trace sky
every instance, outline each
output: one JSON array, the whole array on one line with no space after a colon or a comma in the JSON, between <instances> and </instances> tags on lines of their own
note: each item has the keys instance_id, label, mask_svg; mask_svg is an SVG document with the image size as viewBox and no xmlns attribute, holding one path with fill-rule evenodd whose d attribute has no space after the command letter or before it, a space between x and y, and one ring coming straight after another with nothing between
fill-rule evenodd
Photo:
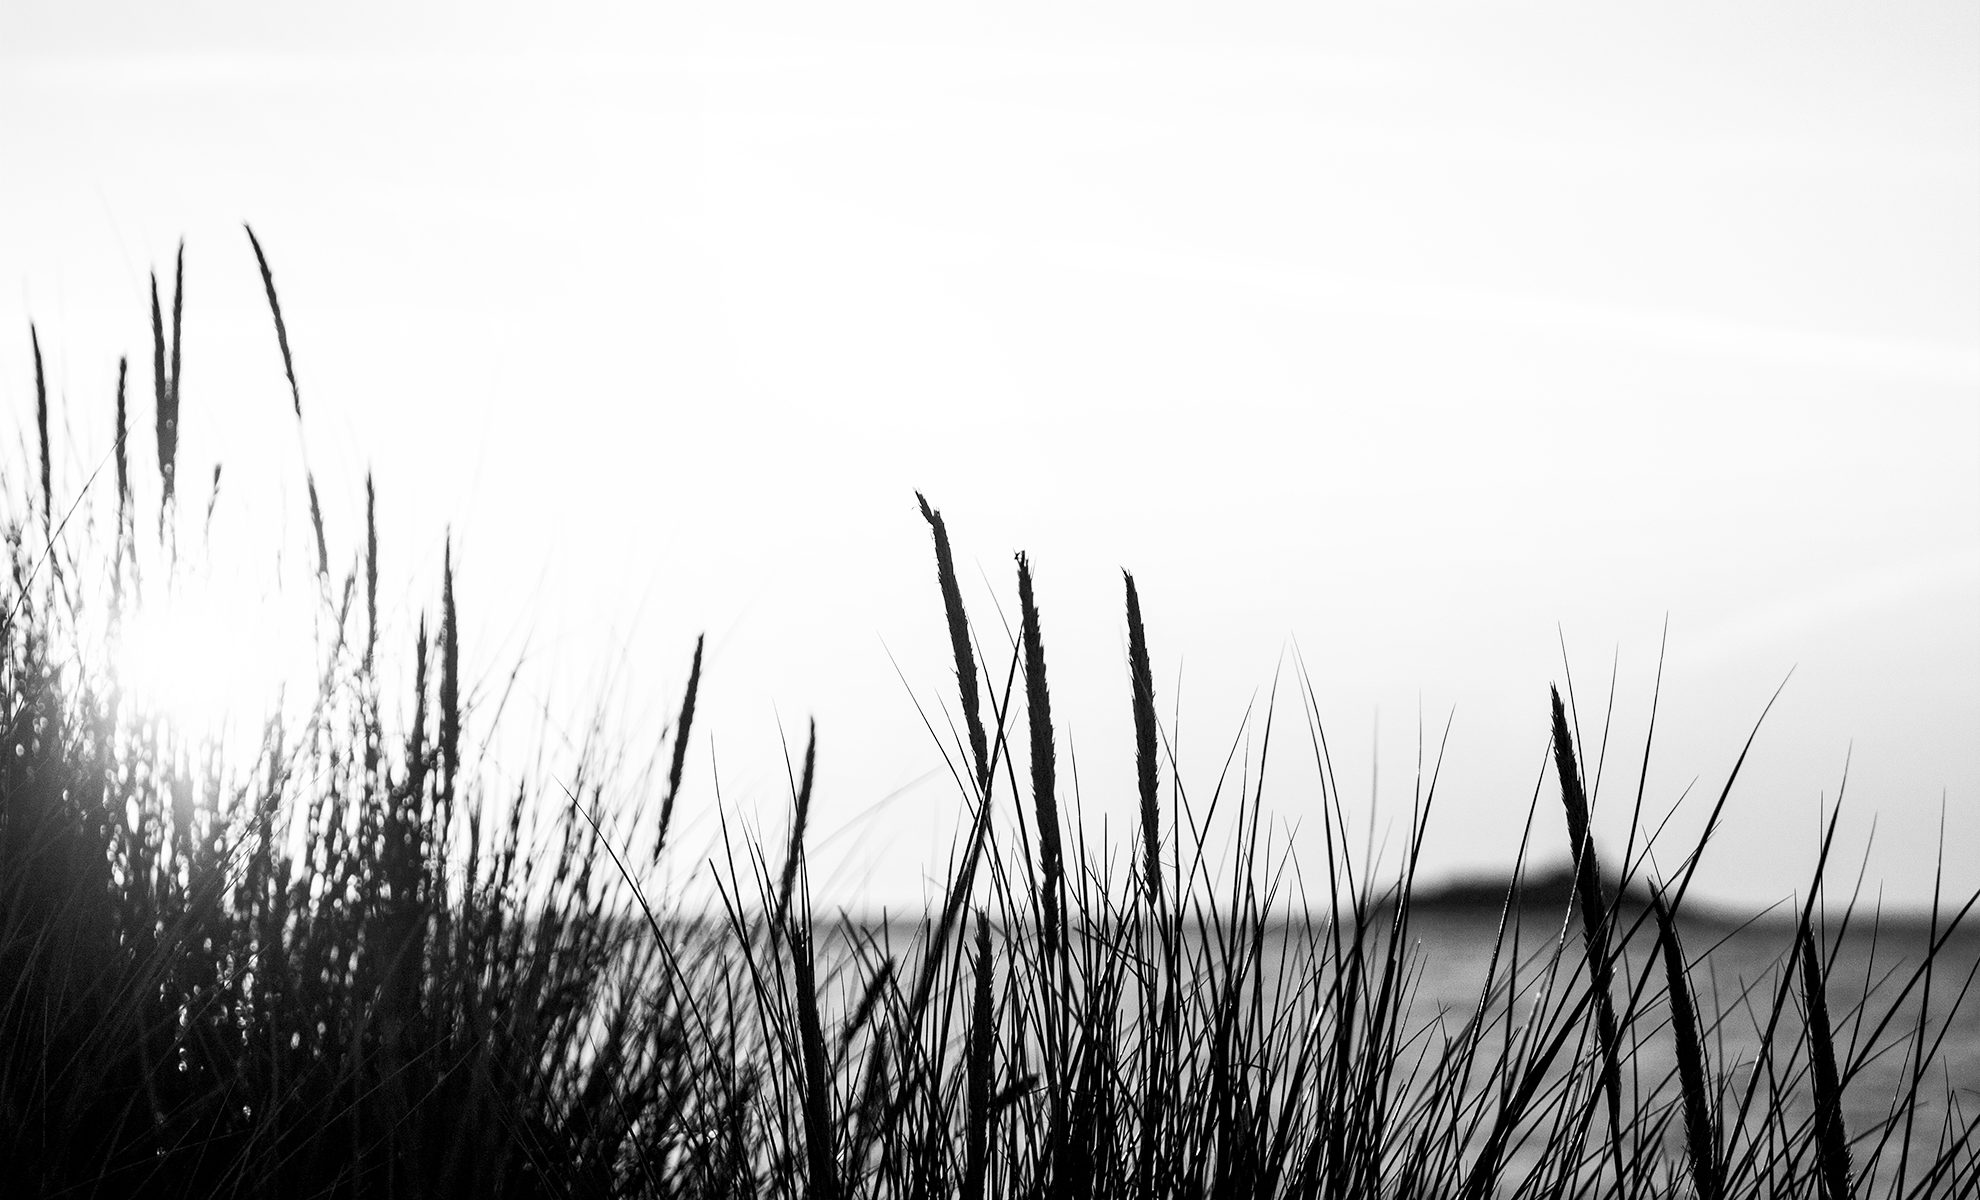
<instances>
[{"instance_id":1,"label":"sky","mask_svg":"<svg viewBox=\"0 0 1980 1200\"><path fill-rule=\"evenodd\" d=\"M1942 843L1953 885L1980 884L1980 10L1980 6L1394 5L560 5L109 3L12 0L0 13L0 408L18 440L32 427L31 321L49 361L63 495L82 495L105 452L118 354L148 390L147 275L187 245L183 480L226 468L212 528L251 592L306 556L302 464L319 478L334 556L358 553L366 470L378 483L388 634L409 645L452 537L471 663L490 705L521 663L491 771L531 737L578 741L602 702L634 757L676 704L697 632L710 646L686 796L683 877L717 839L716 796L734 826L781 840L790 800L783 748L819 722L813 866L835 903L918 907L963 813L937 738L957 706L919 489L945 514L991 678L1005 678L1017 550L1035 563L1062 750L1078 757L1082 806L1123 845L1133 826L1131 728L1120 571L1134 571L1182 780L1205 799L1234 741L1256 758L1275 695L1265 809L1308 863L1321 851L1302 678L1327 735L1352 832L1395 853L1423 755L1444 751L1424 864L1433 875L1493 871L1510 862L1547 748L1547 685L1572 677L1590 750L1617 679L1596 831L1610 854L1623 842L1669 621L1644 811L1671 819L1659 867L1675 866L1782 680L1696 888L1750 906L1795 894L1846 777L1838 856L1890 905L1923 903ZM300 438L242 222L255 227L280 284L304 409ZM246 668L273 660L244 631L273 609L252 595L199 627ZM25 489L27 450L6 445L6 489Z\"/></svg>"}]
</instances>

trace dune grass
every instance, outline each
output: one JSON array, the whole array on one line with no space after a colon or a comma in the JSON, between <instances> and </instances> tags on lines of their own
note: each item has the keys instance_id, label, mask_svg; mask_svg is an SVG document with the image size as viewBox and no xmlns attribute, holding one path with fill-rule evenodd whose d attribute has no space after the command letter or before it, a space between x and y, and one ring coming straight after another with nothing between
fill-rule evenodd
<instances>
[{"instance_id":1,"label":"dune grass","mask_svg":"<svg viewBox=\"0 0 1980 1200\"><path fill-rule=\"evenodd\" d=\"M1604 872L1588 829L1596 797L1562 696L1543 713L1552 772L1537 785L1505 901L1472 931L1491 950L1471 1007L1438 1013L1413 1007L1426 952L1415 870L1436 802L1437 770L1420 779L1399 870L1389 879L1345 848L1347 808L1304 670L1233 738L1230 765L1202 787L1180 778L1157 714L1140 595L1126 576L1123 702L1134 716L1137 828L1124 859L1090 829L1079 789L1060 774L1034 564L1018 557L1019 631L1000 640L969 620L942 514L924 497L962 729L927 711L967 809L939 905L909 923L828 918L813 905L805 846L820 740L814 726L792 777L789 837L775 849L724 831L715 911L691 912L647 886L681 804L716 805L681 789L704 660L697 640L662 773L617 773L603 749L550 778L514 777L476 759L450 550L434 617L409 647L410 680L382 679L377 605L380 540L369 480L365 537L342 576L308 478L325 664L304 711L270 718L247 762L214 754L131 702L95 647L89 614L137 607L178 555L175 479L181 403L182 254L167 324L153 284L159 554L141 555L119 370L113 536L64 535L98 497L56 493L36 335L38 487L6 498L11 573L0 589L0 1144L9 1194L63 1196L1400 1196L1962 1196L1980 1187L1971 1078L1952 1075L1975 969L1965 928L1976 898L1939 901L1903 956L1837 982L1844 947L1881 945L1851 900L1822 904L1829 841L1789 930L1734 933L1685 915L1685 893L1740 771L1730 773L1699 844L1658 850L1679 868L1637 907L1653 832L1640 826ZM1276 833L1264 782L1287 737L1317 768L1317 793L1274 797L1319 818L1325 861L1296 861ZM1777 936L1780 954L1760 977L1720 976L1714 958L1733 937ZM1528 901L1528 860L1574 863L1568 906ZM268 259L254 242L298 422L301 393ZM1564 839L1539 814L1556 790L1568 820ZM386 720L389 687L408 689L404 727ZM1872 1076L1887 1081L1870 1111L1851 1106ZM1717 939L1688 957L1679 930Z\"/></svg>"}]
</instances>

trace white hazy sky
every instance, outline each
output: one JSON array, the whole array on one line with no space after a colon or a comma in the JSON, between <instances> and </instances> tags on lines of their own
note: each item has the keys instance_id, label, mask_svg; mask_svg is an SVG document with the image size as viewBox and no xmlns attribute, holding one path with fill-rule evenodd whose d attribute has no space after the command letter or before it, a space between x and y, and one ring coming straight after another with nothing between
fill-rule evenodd
<instances>
[{"instance_id":1,"label":"white hazy sky","mask_svg":"<svg viewBox=\"0 0 1980 1200\"><path fill-rule=\"evenodd\" d=\"M379 479L390 613L401 642L431 599L444 530L454 531L474 660L491 673L522 655L526 699L575 732L607 678L637 721L673 706L696 630L712 643L686 816L693 846L714 837L712 769L743 823L781 838L786 800L777 724L821 723L816 862L846 898L917 904L961 811L912 700L955 707L919 487L947 514L980 633L997 642L1017 548L1034 555L1058 705L1091 813L1127 834L1132 752L1118 570L1141 583L1164 712L1180 703L1183 774L1206 792L1246 707L1300 647L1360 834L1399 837L1420 726L1455 718L1426 860L1437 871L1508 862L1542 757L1564 630L1589 724L1621 654L1604 834L1620 845L1666 613L1672 642L1645 807L1659 817L1693 784L1668 845L1694 833L1767 698L1792 667L1698 886L1723 900L1774 900L1795 890L1850 758L1843 858L1898 903L1925 899L1943 811L1954 882L1980 884L1980 7L1913 5L978 5L449 6L429 1L306 6L8 1L0 11L0 403L10 430L30 429L29 320L48 353L70 495L102 456L118 353L148 393L145 275L188 241L184 479L227 465L217 528L301 550L300 459L243 221L255 224L282 287L333 544L355 553L366 467ZM1286 684L1267 807L1316 854L1319 814Z\"/></svg>"}]
</instances>

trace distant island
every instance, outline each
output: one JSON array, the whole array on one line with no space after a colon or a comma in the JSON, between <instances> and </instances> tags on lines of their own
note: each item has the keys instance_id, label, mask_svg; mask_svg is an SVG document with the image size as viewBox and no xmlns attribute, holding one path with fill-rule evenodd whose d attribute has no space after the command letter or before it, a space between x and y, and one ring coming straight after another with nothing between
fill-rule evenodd
<instances>
[{"instance_id":1,"label":"distant island","mask_svg":"<svg viewBox=\"0 0 1980 1200\"><path fill-rule=\"evenodd\" d=\"M1503 877L1469 876L1434 885L1418 885L1411 894L1412 914L1498 920L1511 893L1515 905L1529 917L1566 918L1574 897L1574 869L1568 861L1529 871L1517 881ZM1678 911L1681 922L1729 931L1748 925L1767 927L1794 924L1800 911L1792 897L1758 912L1730 906L1697 894L1685 898ZM1913 909L1879 909L1872 896L1858 902L1854 925L1863 931L1875 927L1891 933L1915 931L1921 934L1930 926L1930 912ZM1649 888L1641 875L1630 878L1619 898L1613 877L1603 879L1603 895L1626 923L1633 923L1650 908ZM1829 902L1832 921L1848 898L1832 894ZM1376 898L1378 909L1393 906L1394 892ZM1953 914L1950 909L1941 914L1941 924Z\"/></svg>"},{"instance_id":2,"label":"distant island","mask_svg":"<svg viewBox=\"0 0 1980 1200\"><path fill-rule=\"evenodd\" d=\"M1570 861L1524 872L1516 879L1490 876L1467 876L1437 885L1420 885L1412 892L1410 904L1412 913L1497 919L1511 898L1515 908L1531 917L1545 916L1565 918L1575 897L1574 867ZM1650 909L1650 891L1640 877L1631 878L1618 895L1614 878L1603 879L1603 896L1626 921ZM1714 906L1687 899L1682 908L1683 919L1720 924L1736 924L1736 917ZM1392 894L1380 900L1384 907L1394 903Z\"/></svg>"}]
</instances>

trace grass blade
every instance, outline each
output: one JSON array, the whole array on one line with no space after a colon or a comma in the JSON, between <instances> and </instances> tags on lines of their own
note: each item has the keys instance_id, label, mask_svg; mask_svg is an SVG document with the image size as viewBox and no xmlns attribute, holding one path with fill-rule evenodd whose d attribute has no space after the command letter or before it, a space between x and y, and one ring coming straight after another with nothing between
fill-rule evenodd
<instances>
[{"instance_id":1,"label":"grass blade","mask_svg":"<svg viewBox=\"0 0 1980 1200\"><path fill-rule=\"evenodd\" d=\"M244 224L261 275L266 297L273 321L287 381L291 389L294 414L299 421L302 417L299 392L288 335L270 265L258 239L251 227Z\"/></svg>"},{"instance_id":2,"label":"grass blade","mask_svg":"<svg viewBox=\"0 0 1980 1200\"><path fill-rule=\"evenodd\" d=\"M825 1046L817 1003L817 984L806 920L791 923L787 928L793 967L793 983L803 1081L802 1110L809 1175L807 1193L810 1200L836 1200L841 1194L834 1141Z\"/></svg>"},{"instance_id":3,"label":"grass blade","mask_svg":"<svg viewBox=\"0 0 1980 1200\"><path fill-rule=\"evenodd\" d=\"M1799 955L1804 995L1816 1107L1816 1144L1822 1200L1853 1200L1852 1167L1842 1104L1842 1093L1828 1011L1820 957L1810 923L1804 920L1799 930Z\"/></svg>"},{"instance_id":4,"label":"grass blade","mask_svg":"<svg viewBox=\"0 0 1980 1200\"><path fill-rule=\"evenodd\" d=\"M963 1200L983 1200L992 1134L992 1057L997 1019L992 1003L992 970L989 926L984 914L978 912L970 1026L970 1044L967 1065L967 1095L965 1169L962 1190Z\"/></svg>"}]
</instances>

